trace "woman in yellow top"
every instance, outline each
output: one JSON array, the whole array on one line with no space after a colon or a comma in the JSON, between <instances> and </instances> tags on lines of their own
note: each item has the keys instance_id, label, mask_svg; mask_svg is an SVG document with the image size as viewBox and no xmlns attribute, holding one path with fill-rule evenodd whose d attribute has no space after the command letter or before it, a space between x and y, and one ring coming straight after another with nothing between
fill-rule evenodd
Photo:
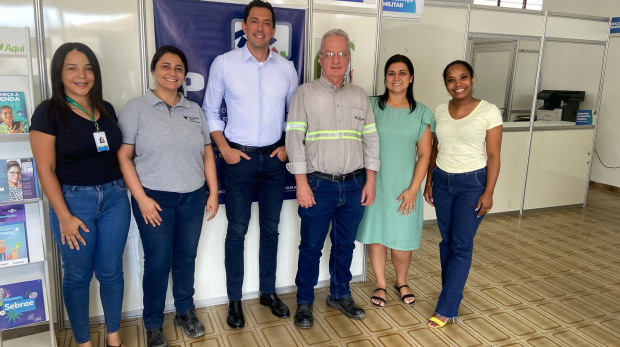
<instances>
[{"instance_id":1,"label":"woman in yellow top","mask_svg":"<svg viewBox=\"0 0 620 347\"><path fill-rule=\"evenodd\" d=\"M452 99L448 103L440 105L435 109L436 135L432 152L424 198L430 205L435 206L438 224L442 238L440 245L440 253L442 288L434 315L429 319L428 327L443 327L448 320L457 318L465 284L467 279L471 264L474 237L483 216L491 210L493 203L493 194L500 168L500 155L502 132L502 120L500 111L496 106L472 96L473 85L475 79L473 69L469 63L457 60L447 65L443 73L445 86Z\"/></svg>"}]
</instances>

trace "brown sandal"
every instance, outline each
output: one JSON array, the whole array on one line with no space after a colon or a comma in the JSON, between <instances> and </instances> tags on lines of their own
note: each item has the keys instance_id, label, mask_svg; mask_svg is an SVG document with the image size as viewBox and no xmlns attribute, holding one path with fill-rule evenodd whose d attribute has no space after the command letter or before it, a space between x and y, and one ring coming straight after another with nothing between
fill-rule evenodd
<instances>
[{"instance_id":1,"label":"brown sandal","mask_svg":"<svg viewBox=\"0 0 620 347\"><path fill-rule=\"evenodd\" d=\"M372 295L374 296L371 296L370 301L371 304L378 309L382 309L385 307L386 303L386 299L376 296ZM373 293L375 293L380 290L384 291L386 294L387 296L387 292L385 288L376 288ZM383 302L383 305L374 302L373 300L377 300Z\"/></svg>"},{"instance_id":2,"label":"brown sandal","mask_svg":"<svg viewBox=\"0 0 620 347\"><path fill-rule=\"evenodd\" d=\"M400 297L401 302L405 305L408 306L412 306L415 302L415 295L413 294L406 294L401 296L400 289L404 287L410 288L407 284L401 285L403 286L397 286L395 283L394 287ZM404 300L408 298L414 298L414 300L408 303Z\"/></svg>"}]
</instances>

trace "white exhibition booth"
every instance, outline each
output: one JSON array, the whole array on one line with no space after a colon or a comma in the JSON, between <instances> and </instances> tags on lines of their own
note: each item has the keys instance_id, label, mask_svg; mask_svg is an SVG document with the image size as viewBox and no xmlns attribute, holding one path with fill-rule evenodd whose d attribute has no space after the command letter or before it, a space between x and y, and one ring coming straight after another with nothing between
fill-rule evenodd
<instances>
[{"instance_id":1,"label":"white exhibition booth","mask_svg":"<svg viewBox=\"0 0 620 347\"><path fill-rule=\"evenodd\" d=\"M597 111L600 105L609 37L609 18L591 17L430 1L426 1L421 21L389 17L374 2L354 3L323 0L274 0L273 5L308 9L309 21L306 49L313 53L317 51L316 43L325 31L338 27L348 32L355 45L355 83L363 87L369 95L383 92L383 66L389 57L397 53L406 55L413 61L415 69L415 98L432 109L448 100L441 74L447 63L457 59L467 59L475 65L477 76L475 95L498 105L504 112L505 125L501 158L502 167L494 199L493 213L519 213L535 209L583 205L586 198L597 118L595 114L593 125L577 125L569 121L531 121L541 104L534 96L541 90L585 91L585 98L579 108ZM155 50L152 0L111 0L98 2L61 0L32 1L4 0L0 6L5 17L0 26L30 26L34 53L35 75L47 68L55 49L64 42L77 41L87 44L96 52L102 65L104 96L119 112L129 99L142 94L148 74L147 67ZM198 251L195 301L197 306L226 303L224 244L227 222L223 205L217 217L204 225ZM297 264L300 222L295 200L286 200L281 215L277 281L278 292L293 291ZM133 221L124 256L125 286L124 317L140 317L142 308L142 249L137 229ZM244 300L258 296L258 206L254 204L246 242ZM355 282L361 280L365 273L364 247L357 243L352 268ZM98 322L104 320L96 280L91 285L91 321ZM330 243L327 239L320 274L320 285L328 285L327 261ZM35 100L39 103L42 94L49 96L50 91L35 80ZM424 205L424 220L435 220L434 208ZM168 291L168 309L172 310L172 292ZM35 15L39 10L43 19L41 24ZM43 55L46 61L39 65L38 58ZM306 71L305 76L312 76L314 71ZM36 33L43 45L37 45Z\"/></svg>"}]
</instances>

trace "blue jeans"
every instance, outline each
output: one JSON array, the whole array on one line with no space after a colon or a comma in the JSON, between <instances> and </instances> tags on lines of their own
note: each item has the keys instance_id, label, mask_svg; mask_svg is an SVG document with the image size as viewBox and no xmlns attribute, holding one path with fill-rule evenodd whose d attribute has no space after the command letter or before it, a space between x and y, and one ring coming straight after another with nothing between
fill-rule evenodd
<instances>
[{"instance_id":1,"label":"blue jeans","mask_svg":"<svg viewBox=\"0 0 620 347\"><path fill-rule=\"evenodd\" d=\"M150 224L145 223L136 200L132 196L132 209L140 234L144 251L143 300L143 316L144 326L147 331L161 328L163 324L165 303L169 276L172 269L172 282L174 302L177 313L184 314L193 309L195 262L199 240L202 228L207 198L205 185L197 190L189 193L178 193L144 189L146 194L157 202L163 210L158 212L162 220L160 225L154 227Z\"/></svg>"},{"instance_id":2,"label":"blue jeans","mask_svg":"<svg viewBox=\"0 0 620 347\"><path fill-rule=\"evenodd\" d=\"M239 301L242 297L242 288L244 276L244 244L251 215L251 206L254 196L257 196L259 208L260 243L259 254L259 289L262 294L275 294L276 271L277 267L278 229L284 196L286 164L276 156L270 159L270 154L246 153L252 160L242 158L238 164L225 164L225 205L228 222L227 232L225 242L225 265L227 281L227 294L230 301Z\"/></svg>"},{"instance_id":3,"label":"blue jeans","mask_svg":"<svg viewBox=\"0 0 620 347\"><path fill-rule=\"evenodd\" d=\"M313 192L316 205L307 209L299 207L298 212L301 219L301 241L299 249L298 269L295 282L298 288L297 299L297 304L312 304L315 298L314 289L318 281L320 260L330 224L332 225L330 236L332 245L330 253L329 267L330 279L330 295L336 299L343 299L351 296L349 284L352 278L350 270L357 231L365 209L361 204L361 194L364 183L364 174L356 178L343 182L337 182L308 176L308 182Z\"/></svg>"},{"instance_id":4,"label":"blue jeans","mask_svg":"<svg viewBox=\"0 0 620 347\"><path fill-rule=\"evenodd\" d=\"M121 311L124 291L124 283L122 258L128 234L130 219L130 209L126 186L123 180L118 180L95 186L60 185L67 206L71 214L81 220L90 232L79 231L87 245L80 244L80 250L70 248L68 243L62 244L58 217L50 204L49 211L51 232L59 248L63 263L64 274L63 283L63 297L76 344L85 343L90 340L89 321L89 287L94 272L100 284L100 296L104 312L105 323L109 334L120 330Z\"/></svg>"},{"instance_id":5,"label":"blue jeans","mask_svg":"<svg viewBox=\"0 0 620 347\"><path fill-rule=\"evenodd\" d=\"M478 218L476 208L478 200L484 191L486 183L486 168L470 172L455 174L448 173L436 167L433 171L432 189L438 225L443 240L439 243L442 283L442 289L435 312L443 317L454 318L458 317L458 310L463 296L463 292L471 265L475 234L483 217Z\"/></svg>"}]
</instances>

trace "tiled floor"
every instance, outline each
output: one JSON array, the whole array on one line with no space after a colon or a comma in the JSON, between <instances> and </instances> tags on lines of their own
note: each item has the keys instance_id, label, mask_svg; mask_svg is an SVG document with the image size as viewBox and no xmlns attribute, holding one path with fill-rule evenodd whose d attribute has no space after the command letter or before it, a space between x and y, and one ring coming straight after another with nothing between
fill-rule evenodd
<instances>
[{"instance_id":1,"label":"tiled floor","mask_svg":"<svg viewBox=\"0 0 620 347\"><path fill-rule=\"evenodd\" d=\"M381 311L369 307L368 298L374 288L374 276L369 269L367 282L352 285L354 299L366 309L367 317L359 321L351 320L324 305L328 289L317 289L314 329L298 330L291 319L278 319L255 300L244 301L247 327L241 330L231 330L225 323L227 309L225 305L199 309L199 316L207 329L206 335L198 339L188 339L172 324L172 316L167 316L163 332L174 347L331 346L363 347L376 346L536 346L620 346L620 195L592 189L587 210L571 209L527 214L520 220L518 216L490 217L483 222L477 236L473 264L460 313L462 324L451 324L439 330L426 328L426 321L433 311L440 289L440 273L437 243L441 240L436 225L425 226L420 249L416 250L409 271L408 281L417 296L417 302L411 309L400 304L394 291L388 291L388 305ZM127 347L146 347L141 319L123 321L121 333ZM103 325L91 326L94 347L105 347ZM64 347L75 346L69 329L58 334L58 345ZM294 293L280 296L293 311L296 307ZM394 269L389 263L388 282L394 278Z\"/></svg>"}]
</instances>

